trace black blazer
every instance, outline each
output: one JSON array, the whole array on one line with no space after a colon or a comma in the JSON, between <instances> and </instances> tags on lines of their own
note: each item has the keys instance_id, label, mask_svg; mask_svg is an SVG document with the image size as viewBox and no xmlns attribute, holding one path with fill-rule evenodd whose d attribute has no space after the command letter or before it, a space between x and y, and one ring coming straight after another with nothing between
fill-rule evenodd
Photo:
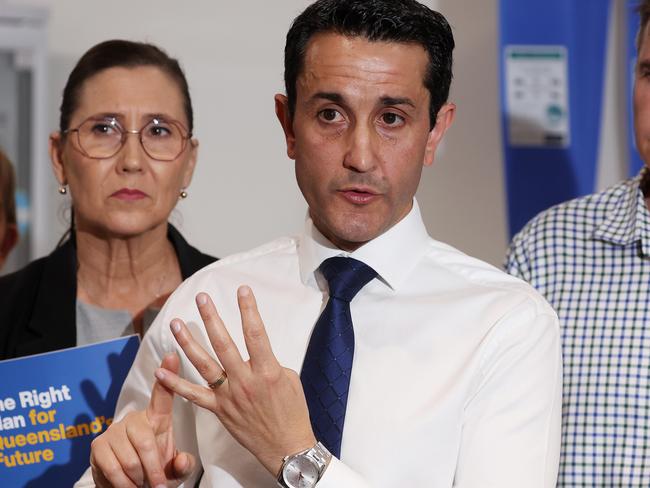
<instances>
[{"instance_id":1,"label":"black blazer","mask_svg":"<svg viewBox=\"0 0 650 488\"><path fill-rule=\"evenodd\" d=\"M73 236L48 256L34 261L15 273L0 277L0 360L46 352L76 346L76 307L77 285L76 275L77 265L75 241ZM179 232L170 223L167 235L177 254L182 278L186 279L200 269L217 259L202 253L188 244Z\"/></svg>"}]
</instances>

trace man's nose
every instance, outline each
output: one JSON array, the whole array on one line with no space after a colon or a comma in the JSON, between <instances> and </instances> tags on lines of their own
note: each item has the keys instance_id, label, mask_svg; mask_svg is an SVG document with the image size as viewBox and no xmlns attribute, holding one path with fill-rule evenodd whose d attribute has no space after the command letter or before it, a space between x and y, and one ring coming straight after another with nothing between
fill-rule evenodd
<instances>
[{"instance_id":1,"label":"man's nose","mask_svg":"<svg viewBox=\"0 0 650 488\"><path fill-rule=\"evenodd\" d=\"M375 136L372 129L363 124L357 124L348 134L348 146L345 158L343 163L345 167L353 171L360 172L367 172L373 170L376 164L375 144L376 144Z\"/></svg>"}]
</instances>

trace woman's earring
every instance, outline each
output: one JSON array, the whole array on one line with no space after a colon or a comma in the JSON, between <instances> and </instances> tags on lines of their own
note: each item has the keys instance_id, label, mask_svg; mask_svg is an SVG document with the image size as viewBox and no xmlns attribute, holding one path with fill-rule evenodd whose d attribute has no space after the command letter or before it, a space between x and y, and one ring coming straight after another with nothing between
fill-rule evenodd
<instances>
[{"instance_id":1,"label":"woman's earring","mask_svg":"<svg viewBox=\"0 0 650 488\"><path fill-rule=\"evenodd\" d=\"M183 189L182 189L179 194L180 198L182 199L186 199L188 197L188 193Z\"/></svg>"},{"instance_id":2,"label":"woman's earring","mask_svg":"<svg viewBox=\"0 0 650 488\"><path fill-rule=\"evenodd\" d=\"M61 195L66 195L68 191L66 186L64 185L60 185L58 190Z\"/></svg>"}]
</instances>

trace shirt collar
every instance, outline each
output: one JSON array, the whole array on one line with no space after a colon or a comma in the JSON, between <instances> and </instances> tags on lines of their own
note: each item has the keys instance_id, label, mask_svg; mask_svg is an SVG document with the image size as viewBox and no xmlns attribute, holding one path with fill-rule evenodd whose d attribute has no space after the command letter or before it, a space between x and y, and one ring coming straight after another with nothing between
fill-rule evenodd
<instances>
[{"instance_id":1,"label":"shirt collar","mask_svg":"<svg viewBox=\"0 0 650 488\"><path fill-rule=\"evenodd\" d=\"M594 232L594 238L622 246L628 245L637 242L641 242L644 254L650 255L650 214L646 205L642 187L643 179L650 175L644 167L637 176L625 184L619 186L620 190L611 209L607 213L603 221Z\"/></svg>"},{"instance_id":2,"label":"shirt collar","mask_svg":"<svg viewBox=\"0 0 650 488\"><path fill-rule=\"evenodd\" d=\"M388 230L351 253L342 250L333 245L315 226L308 216L298 246L298 254L301 278L304 284L315 286L317 282L315 272L325 259L336 256L349 256L363 262L374 269L382 281L394 290L398 289L426 251L429 237L422 219L417 202L414 198L412 209L404 218Z\"/></svg>"},{"instance_id":3,"label":"shirt collar","mask_svg":"<svg viewBox=\"0 0 650 488\"><path fill-rule=\"evenodd\" d=\"M648 186L650 183L650 173L645 166L640 175L640 185L637 194L636 219L635 222L635 236L636 240L641 242L641 251L644 257L650 256L650 211L649 211L645 200L648 193Z\"/></svg>"}]
</instances>

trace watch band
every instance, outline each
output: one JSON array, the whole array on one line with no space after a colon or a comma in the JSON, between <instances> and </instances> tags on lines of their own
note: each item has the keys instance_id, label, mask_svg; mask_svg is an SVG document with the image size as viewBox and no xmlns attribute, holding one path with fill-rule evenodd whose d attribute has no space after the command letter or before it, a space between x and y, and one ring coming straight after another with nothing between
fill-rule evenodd
<instances>
[{"instance_id":1,"label":"watch band","mask_svg":"<svg viewBox=\"0 0 650 488\"><path fill-rule=\"evenodd\" d=\"M322 443L319 442L311 448L292 455L286 456L283 459L283 463L277 478L278 485L283 488L293 488L286 484L284 474L285 476L285 469L290 462L300 457L312 463L318 472L318 476L313 486L315 486L322 477L330 462L332 457L331 453L327 449Z\"/></svg>"}]
</instances>

